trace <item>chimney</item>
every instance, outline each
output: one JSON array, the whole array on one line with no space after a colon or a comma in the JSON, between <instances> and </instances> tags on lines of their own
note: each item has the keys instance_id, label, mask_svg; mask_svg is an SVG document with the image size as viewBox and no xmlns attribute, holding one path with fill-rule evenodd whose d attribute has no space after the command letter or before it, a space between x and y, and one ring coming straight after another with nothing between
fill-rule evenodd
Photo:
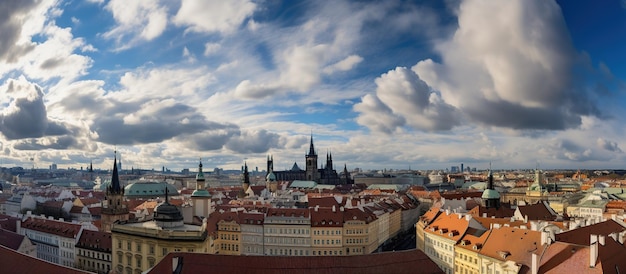
<instances>
[{"instance_id":1,"label":"chimney","mask_svg":"<svg viewBox=\"0 0 626 274\"><path fill-rule=\"evenodd\" d=\"M590 259L589 266L592 268L594 268L597 262L598 254L598 235L596 235L592 234L591 236L590 234L590 250L589 255L590 253Z\"/></svg>"},{"instance_id":2,"label":"chimney","mask_svg":"<svg viewBox=\"0 0 626 274\"><path fill-rule=\"evenodd\" d=\"M528 215L525 215L524 218L524 222L527 223L528 223Z\"/></svg>"},{"instance_id":3,"label":"chimney","mask_svg":"<svg viewBox=\"0 0 626 274\"><path fill-rule=\"evenodd\" d=\"M446 209L445 212L446 215L450 215L450 210L448 209Z\"/></svg>"},{"instance_id":4,"label":"chimney","mask_svg":"<svg viewBox=\"0 0 626 274\"><path fill-rule=\"evenodd\" d=\"M16 233L23 235L26 235L22 233L21 232L21 220L19 219L17 220L16 221Z\"/></svg>"},{"instance_id":5,"label":"chimney","mask_svg":"<svg viewBox=\"0 0 626 274\"><path fill-rule=\"evenodd\" d=\"M465 217L466 220L469 221L473 218L472 217L470 214L466 214Z\"/></svg>"},{"instance_id":6,"label":"chimney","mask_svg":"<svg viewBox=\"0 0 626 274\"><path fill-rule=\"evenodd\" d=\"M533 252L532 255L531 273L533 274L537 274L538 273L539 263L539 259L537 254Z\"/></svg>"}]
</instances>

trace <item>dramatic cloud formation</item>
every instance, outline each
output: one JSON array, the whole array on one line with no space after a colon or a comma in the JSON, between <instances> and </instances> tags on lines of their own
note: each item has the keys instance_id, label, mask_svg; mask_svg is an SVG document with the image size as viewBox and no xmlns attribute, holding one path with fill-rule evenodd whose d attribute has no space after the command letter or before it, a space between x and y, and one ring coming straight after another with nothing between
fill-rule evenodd
<instances>
[{"instance_id":1,"label":"dramatic cloud formation","mask_svg":"<svg viewBox=\"0 0 626 274\"><path fill-rule=\"evenodd\" d=\"M626 21L619 16L593 16L585 1L520 0L504 1L472 0L450 1L254 1L250 0L218 1L166 0L110 1L25 0L0 2L0 151L4 165L78 167L92 161L97 168L110 168L113 150L122 153L125 165L146 168L195 168L200 156L207 167L239 168L244 160L263 169L266 154L275 155L275 166L287 168L302 161L312 134L319 154L331 150L336 163L347 164L348 168L379 169L387 168L444 169L461 162L480 169L492 162L499 168L533 168L539 161L543 167L587 168L625 165L626 157L622 150L625 90L621 27ZM605 13L621 8L618 2L593 6Z\"/></svg>"},{"instance_id":2,"label":"dramatic cloud formation","mask_svg":"<svg viewBox=\"0 0 626 274\"><path fill-rule=\"evenodd\" d=\"M394 115L405 118L407 124L415 128L426 130L449 130L454 126L460 124L459 115L456 109L442 101L438 94L432 91L416 74L405 68L399 68L389 72L376 79L377 88L376 95L380 100L380 102L390 109L387 109L381 106L370 110L378 109L382 112L374 115L390 115L389 110ZM361 123L371 128L381 127L370 123ZM363 110L368 111L357 104L355 107L356 111ZM385 130L385 132L390 132L390 130Z\"/></svg>"},{"instance_id":3,"label":"dramatic cloud formation","mask_svg":"<svg viewBox=\"0 0 626 274\"><path fill-rule=\"evenodd\" d=\"M467 119L484 125L524 130L560 130L580 126L582 116L601 115L583 82L575 82L576 73L586 65L583 58L573 47L558 4L548 1L514 1L499 2L475 0L461 2L458 12L458 28L452 37L439 43L436 48L441 54L442 62L438 63L429 59L420 62L412 68L420 85L415 85L416 81L406 81L409 75L405 69L402 77L392 76L402 69L397 69L379 78L377 96L396 114L407 119L409 125L417 129L449 129L459 124L460 112ZM441 107L432 107L423 115L428 90L437 90L432 95L431 102L436 102ZM499 16L493 16L492 10L499 10ZM407 86L417 86L420 88L407 88Z\"/></svg>"},{"instance_id":4,"label":"dramatic cloud formation","mask_svg":"<svg viewBox=\"0 0 626 274\"><path fill-rule=\"evenodd\" d=\"M3 1L0 5L0 33L2 33L2 38L0 41L0 60L10 62L16 62L18 58L33 49L33 45L25 41L20 41L20 37L23 23L31 11L36 6L37 2L33 0L31 1Z\"/></svg>"},{"instance_id":5,"label":"dramatic cloud formation","mask_svg":"<svg viewBox=\"0 0 626 274\"><path fill-rule=\"evenodd\" d=\"M46 108L43 102L43 93L40 87L27 81L22 77L19 79L9 79L5 85L0 88L0 93L8 99L9 103L7 107L0 113L0 132L9 140L28 138L35 138L50 135L60 135L67 134L68 130L59 123L48 119Z\"/></svg>"}]
</instances>

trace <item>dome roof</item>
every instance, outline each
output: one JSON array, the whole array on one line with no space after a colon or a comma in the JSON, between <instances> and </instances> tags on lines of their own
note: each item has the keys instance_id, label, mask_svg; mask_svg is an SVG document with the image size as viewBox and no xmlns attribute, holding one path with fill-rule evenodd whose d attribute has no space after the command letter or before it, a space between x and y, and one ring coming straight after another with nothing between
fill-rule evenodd
<instances>
[{"instance_id":1,"label":"dome roof","mask_svg":"<svg viewBox=\"0 0 626 274\"><path fill-rule=\"evenodd\" d=\"M482 198L483 199L499 199L500 197L500 195L498 191L491 189L486 189L483 191Z\"/></svg>"},{"instance_id":2,"label":"dome roof","mask_svg":"<svg viewBox=\"0 0 626 274\"><path fill-rule=\"evenodd\" d=\"M178 195L178 192L175 186L172 185L165 182L138 182L131 184L127 185L124 189L124 196L129 197L148 197L165 196L165 188L167 187L169 195Z\"/></svg>"},{"instance_id":3,"label":"dome roof","mask_svg":"<svg viewBox=\"0 0 626 274\"><path fill-rule=\"evenodd\" d=\"M176 206L169 203L169 202L165 201L157 206L155 209L154 214L154 218L156 221L167 222L173 222L182 221L183 217L181 213Z\"/></svg>"},{"instance_id":4,"label":"dome roof","mask_svg":"<svg viewBox=\"0 0 626 274\"><path fill-rule=\"evenodd\" d=\"M192 197L211 197L210 193L205 189L196 189L198 190L194 190L191 196Z\"/></svg>"}]
</instances>

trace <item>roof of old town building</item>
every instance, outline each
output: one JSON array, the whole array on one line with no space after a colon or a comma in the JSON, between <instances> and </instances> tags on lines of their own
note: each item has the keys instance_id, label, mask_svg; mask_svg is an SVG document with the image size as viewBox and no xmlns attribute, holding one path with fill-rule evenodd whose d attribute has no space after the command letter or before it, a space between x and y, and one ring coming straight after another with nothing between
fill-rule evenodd
<instances>
[{"instance_id":1,"label":"roof of old town building","mask_svg":"<svg viewBox=\"0 0 626 274\"><path fill-rule=\"evenodd\" d=\"M271 274L275 273L320 274L330 274L334 273L347 274L353 273L364 274L392 273L396 274L409 273L444 273L441 269L421 251L417 250L387 252L364 255L350 256L314 256L310 257L278 256L236 256L194 253L170 253L147 273L171 273L172 269L181 270L176 273L201 273L209 270L214 273L246 273ZM179 262L174 266L175 261Z\"/></svg>"},{"instance_id":2,"label":"roof of old town building","mask_svg":"<svg viewBox=\"0 0 626 274\"><path fill-rule=\"evenodd\" d=\"M528 205L519 205L517 209L523 216L528 216L528 220L556 220L557 214L546 204L542 202L537 203Z\"/></svg>"},{"instance_id":3,"label":"roof of old town building","mask_svg":"<svg viewBox=\"0 0 626 274\"><path fill-rule=\"evenodd\" d=\"M590 245L590 235L602 235L607 236L612 233L618 233L626 230L626 228L621 223L614 220L606 220L606 221L597 223L556 234L555 237L556 241L564 242L581 245Z\"/></svg>"},{"instance_id":4,"label":"roof of old town building","mask_svg":"<svg viewBox=\"0 0 626 274\"><path fill-rule=\"evenodd\" d=\"M344 211L338 207L328 208L324 208L318 207L320 208L311 208L310 212L311 220L311 227L343 227L343 215Z\"/></svg>"},{"instance_id":5,"label":"roof of old town building","mask_svg":"<svg viewBox=\"0 0 626 274\"><path fill-rule=\"evenodd\" d=\"M522 266L519 272L526 273L531 269L532 263L532 254L541 255L547 245L542 245L541 238L541 232L518 228L510 227L502 227L492 229L489 236L485 242L482 248L479 252L480 255L487 256L499 260L503 262L508 261L512 261Z\"/></svg>"},{"instance_id":6,"label":"roof of old town building","mask_svg":"<svg viewBox=\"0 0 626 274\"><path fill-rule=\"evenodd\" d=\"M439 235L441 237L449 239L458 242L464 234L465 234L469 227L469 220L464 215L451 213L446 212L441 214L429 225L427 230L425 230L425 233L430 233Z\"/></svg>"},{"instance_id":7,"label":"roof of old town building","mask_svg":"<svg viewBox=\"0 0 626 274\"><path fill-rule=\"evenodd\" d=\"M0 229L0 245L10 248L13 250L18 250L23 241L25 236L5 229Z\"/></svg>"},{"instance_id":8,"label":"roof of old town building","mask_svg":"<svg viewBox=\"0 0 626 274\"><path fill-rule=\"evenodd\" d=\"M21 227L25 229L29 229L60 236L68 238L76 238L81 229L81 225L54 220L30 217L22 222Z\"/></svg>"},{"instance_id":9,"label":"roof of old town building","mask_svg":"<svg viewBox=\"0 0 626 274\"><path fill-rule=\"evenodd\" d=\"M10 273L35 273L58 274L79 274L92 273L90 272L84 271L55 264L30 256L18 252L0 245L0 265L7 269L10 265Z\"/></svg>"},{"instance_id":10,"label":"roof of old town building","mask_svg":"<svg viewBox=\"0 0 626 274\"><path fill-rule=\"evenodd\" d=\"M111 233L96 231L84 230L81 235L76 245L76 247L88 249L97 251L106 252L112 252L112 244Z\"/></svg>"}]
</instances>

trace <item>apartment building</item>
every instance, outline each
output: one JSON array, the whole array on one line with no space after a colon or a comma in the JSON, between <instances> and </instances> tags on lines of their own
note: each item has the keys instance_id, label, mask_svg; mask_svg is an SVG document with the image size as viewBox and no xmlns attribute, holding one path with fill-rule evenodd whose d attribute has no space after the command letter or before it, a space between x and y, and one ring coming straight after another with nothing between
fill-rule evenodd
<instances>
[{"instance_id":1,"label":"apartment building","mask_svg":"<svg viewBox=\"0 0 626 274\"><path fill-rule=\"evenodd\" d=\"M37 245L37 257L47 261L65 266L71 267L75 267L75 245L83 230L82 226L78 224L70 223L60 220L48 219L36 217L27 217L20 225L18 229L18 233L26 236Z\"/></svg>"},{"instance_id":2,"label":"apartment building","mask_svg":"<svg viewBox=\"0 0 626 274\"><path fill-rule=\"evenodd\" d=\"M343 245L343 207L337 208L334 206L331 208L321 208L317 206L310 211L311 219L311 245L312 255L315 256L344 255Z\"/></svg>"},{"instance_id":3,"label":"apartment building","mask_svg":"<svg viewBox=\"0 0 626 274\"><path fill-rule=\"evenodd\" d=\"M304 256L308 256L312 255L311 244L311 222L309 209L297 208L269 208L264 223L264 254L269 255Z\"/></svg>"}]
</instances>

